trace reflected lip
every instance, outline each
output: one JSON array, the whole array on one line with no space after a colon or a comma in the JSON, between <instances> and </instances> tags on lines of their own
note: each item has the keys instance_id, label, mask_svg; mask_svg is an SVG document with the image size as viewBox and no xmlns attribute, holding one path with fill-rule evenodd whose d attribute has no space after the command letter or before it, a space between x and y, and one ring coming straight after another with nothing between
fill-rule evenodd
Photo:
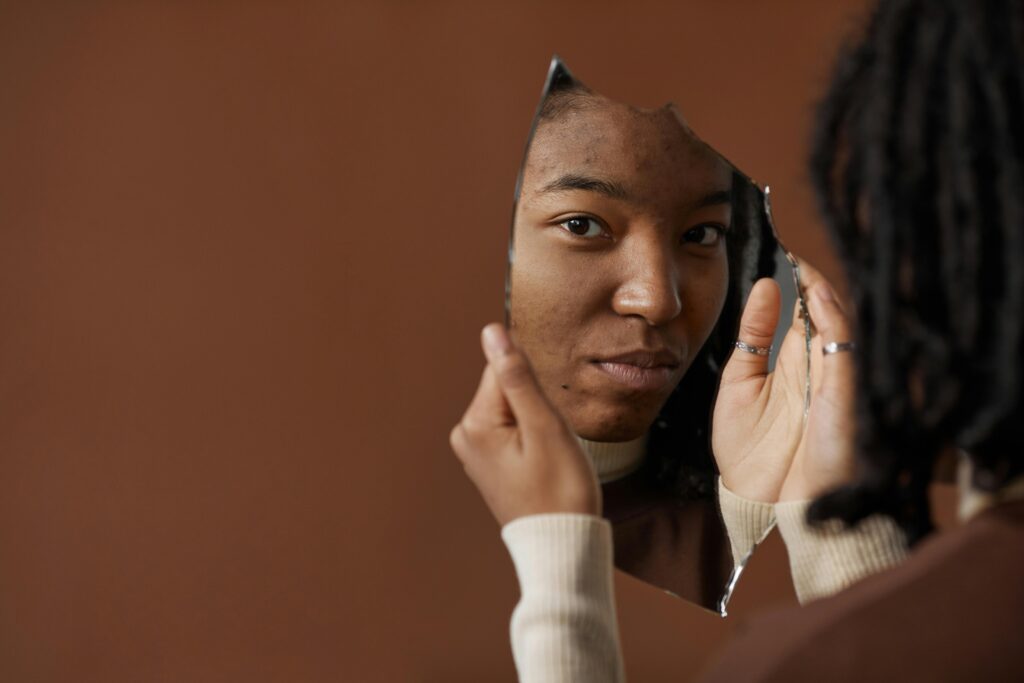
<instances>
[{"instance_id":1,"label":"reflected lip","mask_svg":"<svg viewBox=\"0 0 1024 683\"><path fill-rule=\"evenodd\" d=\"M596 359L591 362L598 370L618 383L638 391L657 391L665 389L673 379L680 364L679 356L665 349L651 351L639 350Z\"/></svg>"},{"instance_id":2,"label":"reflected lip","mask_svg":"<svg viewBox=\"0 0 1024 683\"><path fill-rule=\"evenodd\" d=\"M640 349L606 357L597 358L592 362L601 363L609 363L630 365L645 369L664 367L674 368L679 366L680 362L679 356L667 349L645 350Z\"/></svg>"}]
</instances>

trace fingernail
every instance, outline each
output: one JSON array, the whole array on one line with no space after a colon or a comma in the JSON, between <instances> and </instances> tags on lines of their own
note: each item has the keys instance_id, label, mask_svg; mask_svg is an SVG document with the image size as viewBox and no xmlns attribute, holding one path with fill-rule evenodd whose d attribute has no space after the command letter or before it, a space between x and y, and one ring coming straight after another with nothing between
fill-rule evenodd
<instances>
[{"instance_id":1,"label":"fingernail","mask_svg":"<svg viewBox=\"0 0 1024 683\"><path fill-rule=\"evenodd\" d=\"M833 297L832 293L831 288L826 285L819 285L815 290L815 294L819 300L825 303L829 303L833 301Z\"/></svg>"},{"instance_id":2,"label":"fingernail","mask_svg":"<svg viewBox=\"0 0 1024 683\"><path fill-rule=\"evenodd\" d=\"M506 330L500 325L489 325L484 329L483 334L485 349L489 356L497 356L504 355L509 351L511 344Z\"/></svg>"}]
</instances>

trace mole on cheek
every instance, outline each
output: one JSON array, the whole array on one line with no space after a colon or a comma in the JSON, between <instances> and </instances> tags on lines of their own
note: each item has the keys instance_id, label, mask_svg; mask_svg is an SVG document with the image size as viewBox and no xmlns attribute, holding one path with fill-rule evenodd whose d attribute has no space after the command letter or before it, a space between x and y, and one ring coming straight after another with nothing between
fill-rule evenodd
<instances>
[{"instance_id":1,"label":"mole on cheek","mask_svg":"<svg viewBox=\"0 0 1024 683\"><path fill-rule=\"evenodd\" d=\"M569 389L569 385L565 384L563 384L562 383L561 388L567 390Z\"/></svg>"}]
</instances>

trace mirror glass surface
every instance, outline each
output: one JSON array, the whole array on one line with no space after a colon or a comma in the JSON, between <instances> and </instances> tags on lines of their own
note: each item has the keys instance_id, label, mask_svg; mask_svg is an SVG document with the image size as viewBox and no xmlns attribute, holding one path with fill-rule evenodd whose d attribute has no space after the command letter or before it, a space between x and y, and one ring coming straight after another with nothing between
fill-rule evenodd
<instances>
[{"instance_id":1,"label":"mirror glass surface","mask_svg":"<svg viewBox=\"0 0 1024 683\"><path fill-rule=\"evenodd\" d=\"M796 265L776 237L765 191L692 132L674 104L648 110L615 101L588 89L556 56L552 61L532 127L516 189L506 285L506 319L514 337L529 356L542 387L589 452L602 483L605 516L613 525L616 567L669 593L725 615L725 606L745 561L735 564L716 499L716 469L710 447L710 420L721 367L734 349L740 313L754 281L772 276L782 289L783 305L776 346L802 304Z\"/></svg>"}]
</instances>

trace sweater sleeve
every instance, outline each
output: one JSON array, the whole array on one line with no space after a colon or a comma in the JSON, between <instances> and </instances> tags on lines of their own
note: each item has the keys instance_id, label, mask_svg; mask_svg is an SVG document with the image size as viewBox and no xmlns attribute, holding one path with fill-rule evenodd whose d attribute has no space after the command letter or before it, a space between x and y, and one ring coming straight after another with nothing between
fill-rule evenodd
<instances>
[{"instance_id":1,"label":"sweater sleeve","mask_svg":"<svg viewBox=\"0 0 1024 683\"><path fill-rule=\"evenodd\" d=\"M502 537L511 555L520 584L521 598L513 613L510 626L513 655L521 683L565 683L579 681L598 683L619 683L625 680L620 650L613 589L613 555L611 525L600 517L577 514L542 514L518 518L502 527Z\"/></svg>"},{"instance_id":2,"label":"sweater sleeve","mask_svg":"<svg viewBox=\"0 0 1024 683\"><path fill-rule=\"evenodd\" d=\"M780 532L787 548L795 590L801 604L831 595L868 576L899 564L908 555L906 536L890 517L875 514L850 529L844 529L840 520L832 520L819 527L811 527L806 520L806 513L811 501L778 502L775 507Z\"/></svg>"},{"instance_id":3,"label":"sweater sleeve","mask_svg":"<svg viewBox=\"0 0 1024 683\"><path fill-rule=\"evenodd\" d=\"M775 523L774 504L755 501L738 496L727 488L719 476L718 481L718 502L730 544L735 567L740 567L746 560L756 545L762 541Z\"/></svg>"}]
</instances>

